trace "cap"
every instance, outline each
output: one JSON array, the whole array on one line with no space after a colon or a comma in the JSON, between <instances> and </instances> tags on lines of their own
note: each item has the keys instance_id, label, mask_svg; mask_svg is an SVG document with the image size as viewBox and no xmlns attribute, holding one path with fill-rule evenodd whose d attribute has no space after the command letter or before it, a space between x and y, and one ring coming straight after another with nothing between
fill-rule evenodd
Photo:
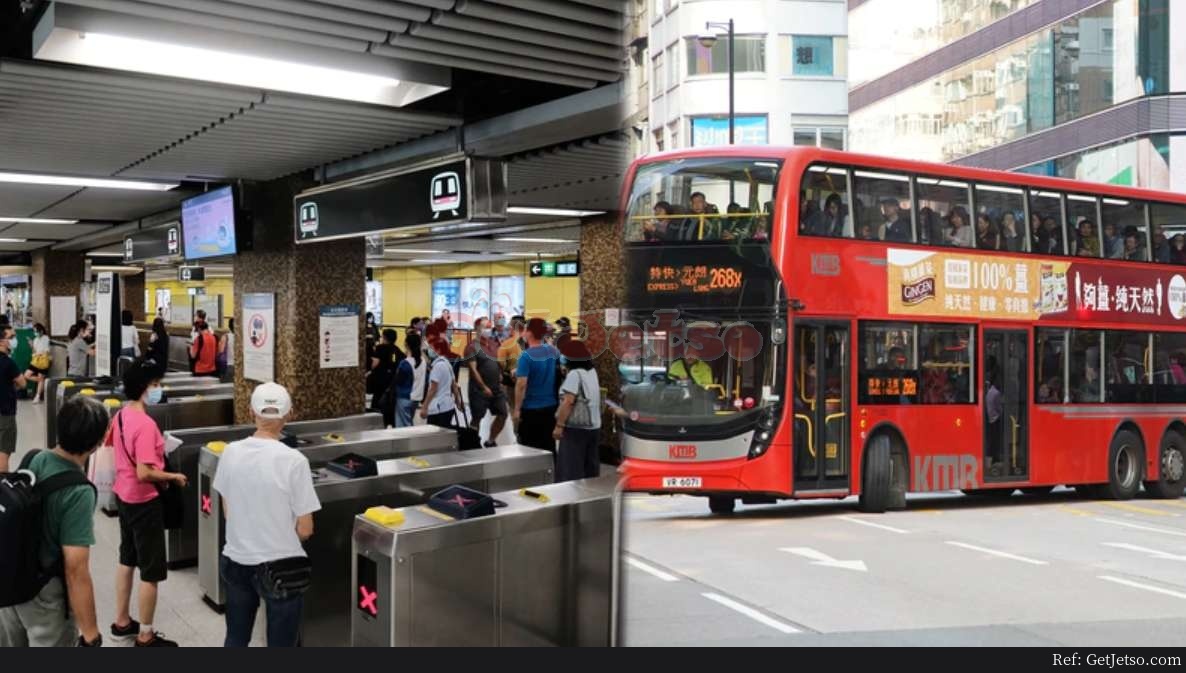
<instances>
[{"instance_id":1,"label":"cap","mask_svg":"<svg viewBox=\"0 0 1186 673\"><path fill-rule=\"evenodd\" d=\"M251 398L251 406L254 413L261 418L272 419L278 419L285 418L291 410L292 406L291 397L285 388L275 383L265 383L256 387Z\"/></svg>"}]
</instances>

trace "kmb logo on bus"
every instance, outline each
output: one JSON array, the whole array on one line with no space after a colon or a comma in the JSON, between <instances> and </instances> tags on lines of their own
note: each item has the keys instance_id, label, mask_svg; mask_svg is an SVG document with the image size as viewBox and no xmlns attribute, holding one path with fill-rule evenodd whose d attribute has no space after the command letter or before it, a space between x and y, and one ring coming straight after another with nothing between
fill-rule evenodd
<instances>
[{"instance_id":1,"label":"kmb logo on bus","mask_svg":"<svg viewBox=\"0 0 1186 673\"><path fill-rule=\"evenodd\" d=\"M911 284L902 286L902 303L907 306L920 304L925 301L936 297L935 280L933 277L928 277Z\"/></svg>"},{"instance_id":2,"label":"kmb logo on bus","mask_svg":"<svg viewBox=\"0 0 1186 673\"><path fill-rule=\"evenodd\" d=\"M696 445L690 444L673 444L669 446L669 459L693 459L697 458L697 449Z\"/></svg>"}]
</instances>

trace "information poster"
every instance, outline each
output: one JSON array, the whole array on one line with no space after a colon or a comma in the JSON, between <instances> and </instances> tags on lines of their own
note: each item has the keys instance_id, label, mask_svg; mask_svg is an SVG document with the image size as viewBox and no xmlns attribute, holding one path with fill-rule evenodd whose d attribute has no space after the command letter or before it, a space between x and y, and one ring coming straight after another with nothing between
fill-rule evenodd
<instances>
[{"instance_id":1,"label":"information poster","mask_svg":"<svg viewBox=\"0 0 1186 673\"><path fill-rule=\"evenodd\" d=\"M253 294L243 294L243 316L242 325L246 326L245 338L241 339L243 346L244 379L264 383L274 381L275 325L275 296L269 293Z\"/></svg>"},{"instance_id":2,"label":"information poster","mask_svg":"<svg viewBox=\"0 0 1186 673\"><path fill-rule=\"evenodd\" d=\"M115 301L116 283L114 273L106 272L98 275L96 295L97 308L96 315L96 340L95 344L96 360L96 376L113 376L112 360L113 316L113 302Z\"/></svg>"},{"instance_id":3,"label":"information poster","mask_svg":"<svg viewBox=\"0 0 1186 673\"><path fill-rule=\"evenodd\" d=\"M460 309L461 279L439 279L433 281L432 320L441 317L445 311L449 311L450 317L455 321Z\"/></svg>"},{"instance_id":4,"label":"information poster","mask_svg":"<svg viewBox=\"0 0 1186 673\"><path fill-rule=\"evenodd\" d=\"M161 317L167 325L172 323L172 304L171 291L167 289L156 289L155 292L156 317Z\"/></svg>"},{"instance_id":5,"label":"information poster","mask_svg":"<svg viewBox=\"0 0 1186 673\"><path fill-rule=\"evenodd\" d=\"M51 318L50 331L53 336L62 336L67 334L70 328L77 320L77 298L70 296L56 296L51 298Z\"/></svg>"},{"instance_id":6,"label":"information poster","mask_svg":"<svg viewBox=\"0 0 1186 673\"><path fill-rule=\"evenodd\" d=\"M360 310L357 305L333 305L321 307L319 326L319 359L321 369L360 367L360 327L359 322Z\"/></svg>"},{"instance_id":7,"label":"information poster","mask_svg":"<svg viewBox=\"0 0 1186 673\"><path fill-rule=\"evenodd\" d=\"M377 325L383 325L383 284L379 281L366 281L366 311L373 314Z\"/></svg>"},{"instance_id":8,"label":"information poster","mask_svg":"<svg viewBox=\"0 0 1186 673\"><path fill-rule=\"evenodd\" d=\"M517 315L525 315L525 284L523 276L502 276L491 278L490 311L491 317L495 319L504 318L509 323L511 317Z\"/></svg>"},{"instance_id":9,"label":"information poster","mask_svg":"<svg viewBox=\"0 0 1186 673\"><path fill-rule=\"evenodd\" d=\"M463 329L472 329L476 319L483 317L490 317L491 304L490 300L491 280L489 277L467 278L461 280L460 311L455 317L454 326Z\"/></svg>"}]
</instances>

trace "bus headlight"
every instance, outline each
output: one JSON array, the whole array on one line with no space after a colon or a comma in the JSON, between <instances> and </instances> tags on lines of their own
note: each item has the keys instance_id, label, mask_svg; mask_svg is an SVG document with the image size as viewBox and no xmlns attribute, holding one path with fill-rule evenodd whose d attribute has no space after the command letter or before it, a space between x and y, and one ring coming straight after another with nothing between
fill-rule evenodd
<instances>
[{"instance_id":1,"label":"bus headlight","mask_svg":"<svg viewBox=\"0 0 1186 673\"><path fill-rule=\"evenodd\" d=\"M755 459L766 453L774 436L776 427L781 414L781 405L773 404L764 408L759 416L749 452L749 459Z\"/></svg>"}]
</instances>

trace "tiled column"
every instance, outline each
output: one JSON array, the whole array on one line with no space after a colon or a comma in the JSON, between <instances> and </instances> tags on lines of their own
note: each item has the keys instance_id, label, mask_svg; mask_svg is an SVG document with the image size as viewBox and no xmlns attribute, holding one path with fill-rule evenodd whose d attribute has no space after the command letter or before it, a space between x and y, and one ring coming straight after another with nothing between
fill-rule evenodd
<instances>
[{"instance_id":1,"label":"tiled column","mask_svg":"<svg viewBox=\"0 0 1186 673\"><path fill-rule=\"evenodd\" d=\"M33 321L43 323L52 333L55 326L50 324L50 297L61 296L70 296L79 301L85 259L83 254L74 252L62 252L43 249L32 253L31 297ZM52 336L64 336L67 326L58 326L63 333Z\"/></svg>"},{"instance_id":2,"label":"tiled column","mask_svg":"<svg viewBox=\"0 0 1186 673\"><path fill-rule=\"evenodd\" d=\"M595 365L601 385L607 392L610 399L621 402L618 361L606 346L605 339L612 328L604 326L605 308L622 308L625 304L625 273L623 244L616 220L611 215L601 219L583 221L581 235L581 314L586 321L600 326L588 331L588 346L593 353L603 352L596 358ZM601 444L616 449L619 445L617 425L611 415L603 416Z\"/></svg>"},{"instance_id":3,"label":"tiled column","mask_svg":"<svg viewBox=\"0 0 1186 673\"><path fill-rule=\"evenodd\" d=\"M135 321L147 321L145 301L145 273L121 276L122 300L121 305L123 309L131 310Z\"/></svg>"},{"instance_id":4,"label":"tiled column","mask_svg":"<svg viewBox=\"0 0 1186 673\"><path fill-rule=\"evenodd\" d=\"M274 293L276 302L275 381L286 387L294 399L294 420L325 419L365 412L365 384L362 366L362 314L359 318L359 369L320 369L318 331L320 308L325 305L353 304L365 307L365 243L363 238L297 246L294 242L293 196L313 184L294 179L277 181L252 189L243 200L254 216L254 250L236 255L234 285L237 326L246 324L241 315L244 293ZM257 383L243 379L242 342L243 332L240 328L235 355L236 423L251 423L250 395Z\"/></svg>"}]
</instances>

